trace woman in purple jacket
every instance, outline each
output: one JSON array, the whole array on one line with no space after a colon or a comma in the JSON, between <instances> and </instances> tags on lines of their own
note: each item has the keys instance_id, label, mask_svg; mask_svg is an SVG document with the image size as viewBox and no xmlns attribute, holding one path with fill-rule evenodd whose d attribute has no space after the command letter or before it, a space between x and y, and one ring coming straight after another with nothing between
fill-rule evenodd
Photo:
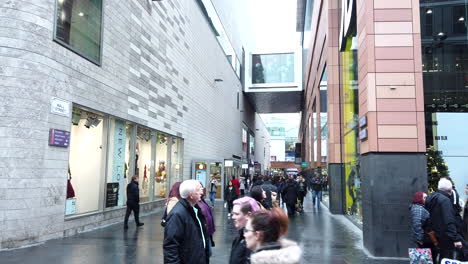
<instances>
[{"instance_id":1,"label":"woman in purple jacket","mask_svg":"<svg viewBox=\"0 0 468 264\"><path fill-rule=\"evenodd\" d=\"M206 190L207 189L203 188L203 196L202 194L201 199L198 203L198 205L201 209L201 211L204 216L206 220L207 225L207 229L210 241L208 244L210 256L211 258L212 253L212 249L215 245L213 238L213 235L215 231L214 216L212 213L211 208L205 200L206 196Z\"/></svg>"}]
</instances>

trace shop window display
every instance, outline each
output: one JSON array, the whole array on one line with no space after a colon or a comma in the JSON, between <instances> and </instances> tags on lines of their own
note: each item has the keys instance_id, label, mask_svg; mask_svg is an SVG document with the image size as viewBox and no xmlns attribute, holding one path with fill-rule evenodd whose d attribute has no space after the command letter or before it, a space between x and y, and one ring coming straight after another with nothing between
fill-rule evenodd
<instances>
[{"instance_id":1,"label":"shop window display","mask_svg":"<svg viewBox=\"0 0 468 264\"><path fill-rule=\"evenodd\" d=\"M358 108L359 104L358 99L358 77L357 50L356 46L357 41L356 37L349 36L346 40L346 49L341 53L342 59L343 74L342 91L344 100L343 105L343 124L344 133L343 156L345 172L346 213L351 216L357 223L362 224L362 210L361 187L361 180L359 159L360 149L359 151L360 143L358 137Z\"/></svg>"},{"instance_id":2,"label":"shop window display","mask_svg":"<svg viewBox=\"0 0 468 264\"><path fill-rule=\"evenodd\" d=\"M169 136L165 134L157 132L156 152L156 156L155 161L156 161L155 178L154 197L157 199L166 197L167 180L168 170L167 172L168 156L168 146Z\"/></svg>"},{"instance_id":3,"label":"shop window display","mask_svg":"<svg viewBox=\"0 0 468 264\"><path fill-rule=\"evenodd\" d=\"M108 150L107 179L105 191L106 195L105 206L106 208L118 206L121 207L125 204L126 198L126 189L127 179L130 179L128 173L130 153L130 142L133 125L124 121L116 119L110 119L109 139Z\"/></svg>"},{"instance_id":4,"label":"shop window display","mask_svg":"<svg viewBox=\"0 0 468 264\"><path fill-rule=\"evenodd\" d=\"M135 153L135 175L139 175L140 202L145 202L150 201L150 188L152 180L151 179L150 173L152 161L152 149L151 145L152 139L152 134L150 130L139 126L137 130L137 135Z\"/></svg>"},{"instance_id":5,"label":"shop window display","mask_svg":"<svg viewBox=\"0 0 468 264\"><path fill-rule=\"evenodd\" d=\"M70 144L69 169L68 175L69 179L67 191L67 196L66 215L82 214L100 210L103 198L102 185L105 166L106 146L105 142L106 128L106 119L102 116L96 113L75 107L74 106L73 111Z\"/></svg>"},{"instance_id":6,"label":"shop window display","mask_svg":"<svg viewBox=\"0 0 468 264\"><path fill-rule=\"evenodd\" d=\"M221 173L222 163L220 162L211 162L210 165L210 183L216 180L217 185L216 188L216 194L215 198L219 199L223 196L221 196L222 192L222 184L221 186L222 181L221 179L222 171ZM208 190L212 186L206 186Z\"/></svg>"}]
</instances>

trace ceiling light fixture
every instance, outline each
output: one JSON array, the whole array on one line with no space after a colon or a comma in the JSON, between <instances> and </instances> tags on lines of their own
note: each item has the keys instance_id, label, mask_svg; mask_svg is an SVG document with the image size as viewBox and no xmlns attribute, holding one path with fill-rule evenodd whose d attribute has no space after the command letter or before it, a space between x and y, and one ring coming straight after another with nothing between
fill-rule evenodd
<instances>
[{"instance_id":1,"label":"ceiling light fixture","mask_svg":"<svg viewBox=\"0 0 468 264\"><path fill-rule=\"evenodd\" d=\"M460 22L464 22L465 20L466 19L462 16L457 20Z\"/></svg>"},{"instance_id":2,"label":"ceiling light fixture","mask_svg":"<svg viewBox=\"0 0 468 264\"><path fill-rule=\"evenodd\" d=\"M432 14L433 10L432 12L432 9L428 9L426 12L426 14Z\"/></svg>"},{"instance_id":3,"label":"ceiling light fixture","mask_svg":"<svg viewBox=\"0 0 468 264\"><path fill-rule=\"evenodd\" d=\"M84 16L84 13L83 12L79 12L79 14L78 15L82 17Z\"/></svg>"}]
</instances>

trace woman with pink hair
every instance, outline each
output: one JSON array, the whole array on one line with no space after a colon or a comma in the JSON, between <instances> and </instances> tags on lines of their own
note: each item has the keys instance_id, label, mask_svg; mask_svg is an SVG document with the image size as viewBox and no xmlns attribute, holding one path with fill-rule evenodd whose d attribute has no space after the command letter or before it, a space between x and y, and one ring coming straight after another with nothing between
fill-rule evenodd
<instances>
[{"instance_id":1,"label":"woman with pink hair","mask_svg":"<svg viewBox=\"0 0 468 264\"><path fill-rule=\"evenodd\" d=\"M244 235L244 228L246 224L248 219L252 214L254 212L259 210L260 208L256 200L251 197L245 196L244 197L237 199L233 201L232 217L235 227L238 231L238 236L233 240L232 247L229 264L237 263L240 264L249 263L248 260L251 252L246 246Z\"/></svg>"}]
</instances>

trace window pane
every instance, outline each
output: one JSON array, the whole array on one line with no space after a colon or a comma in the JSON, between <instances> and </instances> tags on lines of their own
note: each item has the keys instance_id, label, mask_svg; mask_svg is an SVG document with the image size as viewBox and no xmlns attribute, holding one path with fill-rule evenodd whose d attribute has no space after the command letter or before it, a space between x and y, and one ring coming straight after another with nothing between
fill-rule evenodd
<instances>
[{"instance_id":1,"label":"window pane","mask_svg":"<svg viewBox=\"0 0 468 264\"><path fill-rule=\"evenodd\" d=\"M57 0L56 29L56 34L55 39L66 45L73 50L95 62L99 62L100 58L101 28L102 6L102 0Z\"/></svg>"},{"instance_id":2,"label":"window pane","mask_svg":"<svg viewBox=\"0 0 468 264\"><path fill-rule=\"evenodd\" d=\"M67 196L66 215L79 214L96 211L100 209L101 193L101 189L104 172L104 167L105 152L103 136L104 134L104 117L97 114L74 107L73 112L70 145L69 170L69 178ZM74 193L70 190L70 186L73 189Z\"/></svg>"},{"instance_id":3,"label":"window pane","mask_svg":"<svg viewBox=\"0 0 468 264\"><path fill-rule=\"evenodd\" d=\"M156 153L156 166L155 171L156 170L154 194L155 199L161 198L165 198L166 194L167 178L167 168L168 162L167 164L168 152L168 141L170 137L168 135L157 132Z\"/></svg>"},{"instance_id":4,"label":"window pane","mask_svg":"<svg viewBox=\"0 0 468 264\"><path fill-rule=\"evenodd\" d=\"M252 84L269 83L290 83L294 82L294 54L271 54L267 55L252 55Z\"/></svg>"},{"instance_id":5,"label":"window pane","mask_svg":"<svg viewBox=\"0 0 468 264\"><path fill-rule=\"evenodd\" d=\"M146 202L150 200L150 195L149 197L151 183L150 170L151 169L152 151L151 144L152 134L150 130L142 127L138 127L137 131L137 135L135 155L135 175L139 176L140 202Z\"/></svg>"},{"instance_id":6,"label":"window pane","mask_svg":"<svg viewBox=\"0 0 468 264\"><path fill-rule=\"evenodd\" d=\"M130 182L132 175L128 176L129 173L130 147L131 132L133 128L131 124L121 120L111 119L109 133L108 156L108 167L107 182L105 190L106 191L105 202L105 206L106 208L118 206L119 207L123 206L126 200L126 188L127 182Z\"/></svg>"},{"instance_id":7,"label":"window pane","mask_svg":"<svg viewBox=\"0 0 468 264\"><path fill-rule=\"evenodd\" d=\"M183 164L183 143L182 139L174 137L172 137L171 154L171 175L169 179L169 186L171 186L172 187L174 183L182 180Z\"/></svg>"}]
</instances>

